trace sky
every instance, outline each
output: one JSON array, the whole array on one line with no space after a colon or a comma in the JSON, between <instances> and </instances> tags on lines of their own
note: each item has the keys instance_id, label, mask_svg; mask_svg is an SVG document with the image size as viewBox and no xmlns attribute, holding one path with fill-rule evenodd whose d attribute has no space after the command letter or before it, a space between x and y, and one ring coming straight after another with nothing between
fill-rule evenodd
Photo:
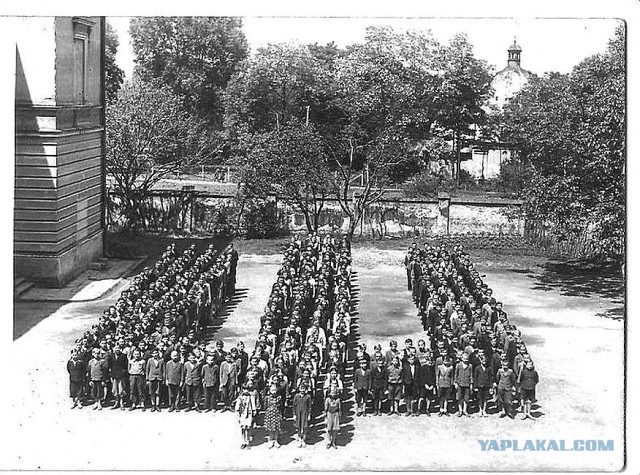
<instances>
[{"instance_id":1,"label":"sky","mask_svg":"<svg viewBox=\"0 0 640 475\"><path fill-rule=\"evenodd\" d=\"M332 41L341 47L363 40L366 28L370 26L392 26L396 31L415 30L430 30L440 42L445 43L457 32L466 33L474 47L475 56L485 60L499 71L507 65L507 48L515 38L522 49L521 66L539 75L552 71L567 73L585 57L605 51L608 42L620 20L608 19L541 19L519 18L429 18L331 17L243 17L243 28L252 51L267 44L284 42L325 44ZM108 17L109 21L118 33L120 42L116 60L128 78L132 76L134 57L128 34L129 17Z\"/></svg>"}]
</instances>

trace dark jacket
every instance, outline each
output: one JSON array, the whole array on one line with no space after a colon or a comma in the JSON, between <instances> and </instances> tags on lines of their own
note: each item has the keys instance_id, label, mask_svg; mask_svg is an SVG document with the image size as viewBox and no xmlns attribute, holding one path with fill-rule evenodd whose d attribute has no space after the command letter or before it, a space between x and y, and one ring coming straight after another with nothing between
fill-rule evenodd
<instances>
[{"instance_id":1,"label":"dark jacket","mask_svg":"<svg viewBox=\"0 0 640 475\"><path fill-rule=\"evenodd\" d=\"M539 381L538 372L534 369L530 370L526 367L522 369L519 377L519 381L521 384L521 389L529 390L533 390Z\"/></svg>"},{"instance_id":2,"label":"dark jacket","mask_svg":"<svg viewBox=\"0 0 640 475\"><path fill-rule=\"evenodd\" d=\"M147 381L162 381L165 372L164 369L165 364L163 359L159 358L157 361L153 358L151 358L147 361L145 373Z\"/></svg>"},{"instance_id":3,"label":"dark jacket","mask_svg":"<svg viewBox=\"0 0 640 475\"><path fill-rule=\"evenodd\" d=\"M493 383L493 372L489 366L485 366L484 369L481 365L477 365L474 370L474 385L478 388L490 388Z\"/></svg>"},{"instance_id":4,"label":"dark jacket","mask_svg":"<svg viewBox=\"0 0 640 475\"><path fill-rule=\"evenodd\" d=\"M407 361L403 361L402 368L402 380L403 384L409 384L418 383L421 377L421 367L417 359L416 359L413 365ZM413 374L412 371L412 365L413 367Z\"/></svg>"},{"instance_id":5,"label":"dark jacket","mask_svg":"<svg viewBox=\"0 0 640 475\"><path fill-rule=\"evenodd\" d=\"M83 382L87 373L87 369L86 365L83 361L79 360L74 362L71 358L67 364L67 370L69 374L70 381L75 382Z\"/></svg>"},{"instance_id":6,"label":"dark jacket","mask_svg":"<svg viewBox=\"0 0 640 475\"><path fill-rule=\"evenodd\" d=\"M214 363L210 365L205 363L202 367L202 379L205 387L216 387L219 383L219 366Z\"/></svg>"},{"instance_id":7,"label":"dark jacket","mask_svg":"<svg viewBox=\"0 0 640 475\"><path fill-rule=\"evenodd\" d=\"M123 378L128 376L128 358L126 354L122 353L118 355L113 354L110 359L109 362L110 377L116 379Z\"/></svg>"},{"instance_id":8,"label":"dark jacket","mask_svg":"<svg viewBox=\"0 0 640 475\"><path fill-rule=\"evenodd\" d=\"M175 362L171 360L165 364L165 380L167 384L181 385L184 380L184 365L181 361Z\"/></svg>"},{"instance_id":9,"label":"dark jacket","mask_svg":"<svg viewBox=\"0 0 640 475\"><path fill-rule=\"evenodd\" d=\"M369 390L372 385L372 373L370 369L361 370L363 368L357 368L354 373L354 388L357 390Z\"/></svg>"},{"instance_id":10,"label":"dark jacket","mask_svg":"<svg viewBox=\"0 0 640 475\"><path fill-rule=\"evenodd\" d=\"M372 388L386 388L388 381L388 371L386 367L382 366L376 366L371 372Z\"/></svg>"}]
</instances>

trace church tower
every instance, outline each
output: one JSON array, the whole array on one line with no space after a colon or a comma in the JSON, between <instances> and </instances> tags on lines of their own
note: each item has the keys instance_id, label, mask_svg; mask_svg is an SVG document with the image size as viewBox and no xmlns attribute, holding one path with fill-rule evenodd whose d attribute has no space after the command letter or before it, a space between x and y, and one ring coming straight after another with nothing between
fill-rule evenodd
<instances>
[{"instance_id":1,"label":"church tower","mask_svg":"<svg viewBox=\"0 0 640 475\"><path fill-rule=\"evenodd\" d=\"M522 49L516 42L515 36L514 41L512 45L508 49L508 67L520 67L520 56Z\"/></svg>"}]
</instances>

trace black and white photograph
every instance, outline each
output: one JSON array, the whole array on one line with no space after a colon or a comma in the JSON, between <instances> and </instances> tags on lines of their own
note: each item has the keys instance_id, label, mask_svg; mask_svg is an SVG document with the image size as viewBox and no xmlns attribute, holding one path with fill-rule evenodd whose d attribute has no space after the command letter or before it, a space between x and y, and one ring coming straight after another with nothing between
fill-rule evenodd
<instances>
[{"instance_id":1,"label":"black and white photograph","mask_svg":"<svg viewBox=\"0 0 640 475\"><path fill-rule=\"evenodd\" d=\"M12 315L3 318L0 471L238 471L611 472L629 470L634 440L628 424L637 416L627 377L634 369L628 323L633 317L631 200L634 184L628 152L633 143L632 78L637 76L637 3L613 1L608 15L602 5L571 9L547 1L521 9L503 1L482 9L457 1L433 11L392 5L314 10L210 5L201 11L173 5L166 11L103 7L2 13L2 128L5 289L13 288Z\"/></svg>"}]
</instances>

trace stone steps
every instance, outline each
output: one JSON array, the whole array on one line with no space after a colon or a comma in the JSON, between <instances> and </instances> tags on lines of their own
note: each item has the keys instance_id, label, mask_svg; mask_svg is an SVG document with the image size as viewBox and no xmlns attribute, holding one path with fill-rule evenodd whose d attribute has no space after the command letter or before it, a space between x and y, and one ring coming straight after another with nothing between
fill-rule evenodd
<instances>
[{"instance_id":1,"label":"stone steps","mask_svg":"<svg viewBox=\"0 0 640 475\"><path fill-rule=\"evenodd\" d=\"M33 287L35 284L23 278L19 277L14 279L14 299L18 298L24 293Z\"/></svg>"}]
</instances>

